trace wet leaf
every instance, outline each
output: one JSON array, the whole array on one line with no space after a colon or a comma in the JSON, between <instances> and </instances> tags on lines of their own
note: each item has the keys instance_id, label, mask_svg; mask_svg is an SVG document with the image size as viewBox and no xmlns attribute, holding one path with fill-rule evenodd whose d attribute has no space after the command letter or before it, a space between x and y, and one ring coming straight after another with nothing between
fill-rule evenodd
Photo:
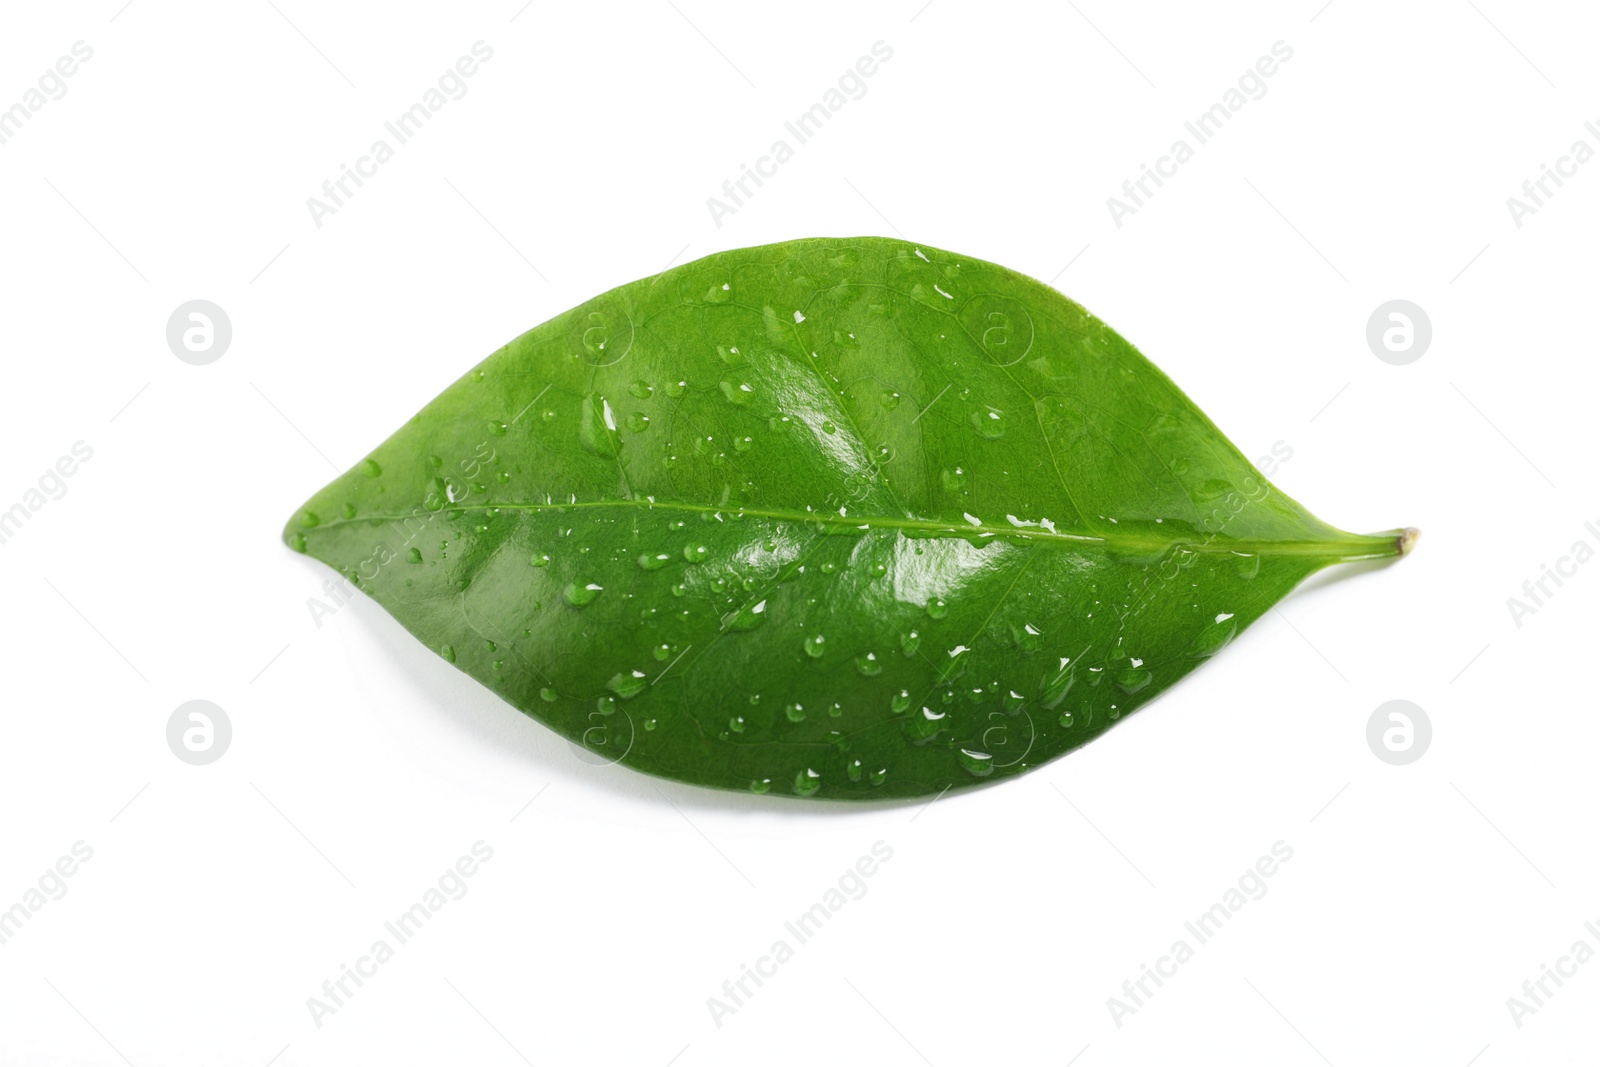
<instances>
[{"instance_id":1,"label":"wet leaf","mask_svg":"<svg viewBox=\"0 0 1600 1067\"><path fill-rule=\"evenodd\" d=\"M345 574L437 654L603 761L705 786L826 799L903 798L1020 774L1092 739L1214 655L1302 579L1331 563L1403 555L1413 531L1357 536L1328 526L1270 485L1175 385L1112 330L1051 288L993 264L897 240L805 240L722 253L610 291L526 333L470 370L357 466L315 495L287 524L285 540Z\"/></svg>"}]
</instances>

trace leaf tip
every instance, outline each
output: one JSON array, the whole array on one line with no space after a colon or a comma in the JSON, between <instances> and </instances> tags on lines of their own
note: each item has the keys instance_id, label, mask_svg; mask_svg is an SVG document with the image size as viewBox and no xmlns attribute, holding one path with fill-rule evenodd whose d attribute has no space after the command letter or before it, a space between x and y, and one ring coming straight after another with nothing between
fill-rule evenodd
<instances>
[{"instance_id":1,"label":"leaf tip","mask_svg":"<svg viewBox=\"0 0 1600 1067\"><path fill-rule=\"evenodd\" d=\"M1413 527L1406 527L1401 530L1396 539L1396 545L1399 556L1404 557L1411 552L1420 536L1420 529Z\"/></svg>"}]
</instances>

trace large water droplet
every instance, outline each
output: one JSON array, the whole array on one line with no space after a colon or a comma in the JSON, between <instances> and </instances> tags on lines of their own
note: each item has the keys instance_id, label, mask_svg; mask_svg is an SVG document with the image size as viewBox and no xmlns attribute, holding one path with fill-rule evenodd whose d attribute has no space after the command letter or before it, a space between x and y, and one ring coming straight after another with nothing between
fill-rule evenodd
<instances>
[{"instance_id":1,"label":"large water droplet","mask_svg":"<svg viewBox=\"0 0 1600 1067\"><path fill-rule=\"evenodd\" d=\"M1005 432L1005 426L1003 414L1000 410L989 406L985 406L974 412L969 418L971 423L978 434L985 439L997 439L1003 436Z\"/></svg>"},{"instance_id":2,"label":"large water droplet","mask_svg":"<svg viewBox=\"0 0 1600 1067\"><path fill-rule=\"evenodd\" d=\"M924 745L931 741L943 731L945 726L946 713L925 706L918 713L914 713L905 720L904 730L907 737L916 745Z\"/></svg>"},{"instance_id":3,"label":"large water droplet","mask_svg":"<svg viewBox=\"0 0 1600 1067\"><path fill-rule=\"evenodd\" d=\"M728 622L727 629L735 631L748 631L757 628L765 621L766 601L764 600L754 605L743 609L736 613Z\"/></svg>"},{"instance_id":4,"label":"large water droplet","mask_svg":"<svg viewBox=\"0 0 1600 1067\"><path fill-rule=\"evenodd\" d=\"M957 755L957 762L964 769L976 777L988 777L993 773L994 767L992 755L979 751L960 749Z\"/></svg>"},{"instance_id":5,"label":"large water droplet","mask_svg":"<svg viewBox=\"0 0 1600 1067\"><path fill-rule=\"evenodd\" d=\"M1202 658L1214 655L1227 645L1234 637L1237 631L1237 625L1232 614L1222 613L1217 616L1214 622L1209 624L1198 634L1193 643L1193 654Z\"/></svg>"},{"instance_id":6,"label":"large water droplet","mask_svg":"<svg viewBox=\"0 0 1600 1067\"><path fill-rule=\"evenodd\" d=\"M616 673L607 683L607 687L619 697L625 700L633 698L643 691L647 685L646 676L643 672L636 670Z\"/></svg>"},{"instance_id":7,"label":"large water droplet","mask_svg":"<svg viewBox=\"0 0 1600 1067\"><path fill-rule=\"evenodd\" d=\"M603 586L592 582L570 582L563 591L563 597L569 605L581 608L587 606L595 600L603 590Z\"/></svg>"},{"instance_id":8,"label":"large water droplet","mask_svg":"<svg viewBox=\"0 0 1600 1067\"><path fill-rule=\"evenodd\" d=\"M580 443L592 453L605 457L616 457L622 449L622 439L615 412L605 398L599 394L593 392L583 399L580 415L579 432Z\"/></svg>"},{"instance_id":9,"label":"large water droplet","mask_svg":"<svg viewBox=\"0 0 1600 1067\"><path fill-rule=\"evenodd\" d=\"M1153 680L1153 674L1150 670L1142 668L1128 668L1117 672L1114 678L1115 684L1124 692L1130 695L1134 694L1145 688Z\"/></svg>"}]
</instances>

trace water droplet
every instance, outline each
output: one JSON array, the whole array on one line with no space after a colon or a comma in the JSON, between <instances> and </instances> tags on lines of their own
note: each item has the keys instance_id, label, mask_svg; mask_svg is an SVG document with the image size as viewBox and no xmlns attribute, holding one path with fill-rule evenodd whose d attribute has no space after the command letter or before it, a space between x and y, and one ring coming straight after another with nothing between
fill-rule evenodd
<instances>
[{"instance_id":1,"label":"water droplet","mask_svg":"<svg viewBox=\"0 0 1600 1067\"><path fill-rule=\"evenodd\" d=\"M821 778L819 773L809 768L796 774L794 785L794 790L797 795L807 797L815 795L821 787Z\"/></svg>"},{"instance_id":2,"label":"water droplet","mask_svg":"<svg viewBox=\"0 0 1600 1067\"><path fill-rule=\"evenodd\" d=\"M924 745L931 741L944 730L946 713L924 706L919 712L908 717L904 726L904 731L908 739L917 745Z\"/></svg>"},{"instance_id":3,"label":"water droplet","mask_svg":"<svg viewBox=\"0 0 1600 1067\"><path fill-rule=\"evenodd\" d=\"M753 446L753 439L748 436L743 436L734 438L734 447L736 451L743 452L749 451Z\"/></svg>"},{"instance_id":4,"label":"water droplet","mask_svg":"<svg viewBox=\"0 0 1600 1067\"><path fill-rule=\"evenodd\" d=\"M543 568L548 566L551 561L551 557L547 554L539 553L531 557L531 565L536 568Z\"/></svg>"},{"instance_id":5,"label":"water droplet","mask_svg":"<svg viewBox=\"0 0 1600 1067\"><path fill-rule=\"evenodd\" d=\"M644 553L637 558L638 567L647 571L653 571L661 569L670 561L671 557L665 553Z\"/></svg>"},{"instance_id":6,"label":"water droplet","mask_svg":"<svg viewBox=\"0 0 1600 1067\"><path fill-rule=\"evenodd\" d=\"M1259 555L1251 553L1247 554L1235 553L1234 562L1236 573L1241 577L1248 580L1254 578L1259 572L1261 559Z\"/></svg>"},{"instance_id":7,"label":"water droplet","mask_svg":"<svg viewBox=\"0 0 1600 1067\"><path fill-rule=\"evenodd\" d=\"M691 563L696 563L703 562L707 557L709 553L709 549L703 545L688 545L683 550L683 556L685 560Z\"/></svg>"},{"instance_id":8,"label":"water droplet","mask_svg":"<svg viewBox=\"0 0 1600 1067\"><path fill-rule=\"evenodd\" d=\"M769 793L771 786L771 779L760 779L751 781L749 788L753 794L762 795Z\"/></svg>"},{"instance_id":9,"label":"water droplet","mask_svg":"<svg viewBox=\"0 0 1600 1067\"><path fill-rule=\"evenodd\" d=\"M907 633L902 635L900 644L903 654L909 657L915 655L920 645L921 634L916 630L912 630Z\"/></svg>"},{"instance_id":10,"label":"water droplet","mask_svg":"<svg viewBox=\"0 0 1600 1067\"><path fill-rule=\"evenodd\" d=\"M874 652L867 652L855 657L854 663L858 672L864 676L871 677L882 673L883 668Z\"/></svg>"},{"instance_id":11,"label":"water droplet","mask_svg":"<svg viewBox=\"0 0 1600 1067\"><path fill-rule=\"evenodd\" d=\"M508 430L508 426L504 421L496 420L490 420L488 426L489 434L496 436L504 436Z\"/></svg>"},{"instance_id":12,"label":"water droplet","mask_svg":"<svg viewBox=\"0 0 1600 1067\"><path fill-rule=\"evenodd\" d=\"M626 700L635 697L645 689L647 684L645 672L636 670L616 673L606 684L609 689L622 699Z\"/></svg>"},{"instance_id":13,"label":"water droplet","mask_svg":"<svg viewBox=\"0 0 1600 1067\"><path fill-rule=\"evenodd\" d=\"M585 583L571 582L565 587L563 594L564 598L569 605L581 608L593 602L603 590L603 586L592 582Z\"/></svg>"},{"instance_id":14,"label":"water droplet","mask_svg":"<svg viewBox=\"0 0 1600 1067\"><path fill-rule=\"evenodd\" d=\"M939 597L934 597L927 602L926 607L927 614L934 619L943 619L948 613L948 606L945 600Z\"/></svg>"},{"instance_id":15,"label":"water droplet","mask_svg":"<svg viewBox=\"0 0 1600 1067\"><path fill-rule=\"evenodd\" d=\"M952 470L941 470L941 484L946 491L955 492L964 489L966 485L966 474L962 468L957 467Z\"/></svg>"},{"instance_id":16,"label":"water droplet","mask_svg":"<svg viewBox=\"0 0 1600 1067\"><path fill-rule=\"evenodd\" d=\"M688 383L682 379L678 381L669 382L664 386L664 390L669 397L674 398L681 397L686 391L688 387Z\"/></svg>"},{"instance_id":17,"label":"water droplet","mask_svg":"<svg viewBox=\"0 0 1600 1067\"><path fill-rule=\"evenodd\" d=\"M1074 717L1071 711L1061 713L1058 721L1061 726L1068 728L1072 727L1074 723Z\"/></svg>"},{"instance_id":18,"label":"water droplet","mask_svg":"<svg viewBox=\"0 0 1600 1067\"><path fill-rule=\"evenodd\" d=\"M797 702L791 702L785 706L785 715L788 721L796 723L804 721L806 717L804 706Z\"/></svg>"},{"instance_id":19,"label":"water droplet","mask_svg":"<svg viewBox=\"0 0 1600 1067\"><path fill-rule=\"evenodd\" d=\"M643 432L648 428L650 420L648 416L640 412L633 412L627 416L626 421L627 428L632 432L638 433Z\"/></svg>"},{"instance_id":20,"label":"water droplet","mask_svg":"<svg viewBox=\"0 0 1600 1067\"><path fill-rule=\"evenodd\" d=\"M734 631L747 631L755 629L765 621L766 600L739 611L728 621L727 628Z\"/></svg>"},{"instance_id":21,"label":"water droplet","mask_svg":"<svg viewBox=\"0 0 1600 1067\"><path fill-rule=\"evenodd\" d=\"M964 769L976 777L987 777L993 773L994 767L993 758L990 754L979 751L960 749L957 755L957 762Z\"/></svg>"},{"instance_id":22,"label":"water droplet","mask_svg":"<svg viewBox=\"0 0 1600 1067\"><path fill-rule=\"evenodd\" d=\"M837 433L837 428L830 420L824 420L821 425L823 432L829 435L833 435Z\"/></svg>"},{"instance_id":23,"label":"water droplet","mask_svg":"<svg viewBox=\"0 0 1600 1067\"><path fill-rule=\"evenodd\" d=\"M1013 641L1017 648L1026 653L1036 653L1043 648L1042 632L1028 622L1021 625L1011 624L1010 630Z\"/></svg>"},{"instance_id":24,"label":"water droplet","mask_svg":"<svg viewBox=\"0 0 1600 1067\"><path fill-rule=\"evenodd\" d=\"M582 403L579 426L579 442L590 452L603 457L613 457L618 455L622 448L622 440L615 413L606 399L598 393L586 395Z\"/></svg>"},{"instance_id":25,"label":"water droplet","mask_svg":"<svg viewBox=\"0 0 1600 1067\"><path fill-rule=\"evenodd\" d=\"M660 643L652 649L652 655L658 661L664 661L670 657L674 647L668 643Z\"/></svg>"},{"instance_id":26,"label":"water droplet","mask_svg":"<svg viewBox=\"0 0 1600 1067\"><path fill-rule=\"evenodd\" d=\"M880 397L880 402L885 410L894 410L899 404L901 400L901 394L892 390L884 390Z\"/></svg>"},{"instance_id":27,"label":"water droplet","mask_svg":"<svg viewBox=\"0 0 1600 1067\"><path fill-rule=\"evenodd\" d=\"M906 689L902 689L893 695L891 702L891 713L898 714L905 712L909 707L912 702L911 694Z\"/></svg>"},{"instance_id":28,"label":"water droplet","mask_svg":"<svg viewBox=\"0 0 1600 1067\"><path fill-rule=\"evenodd\" d=\"M653 393L653 389L649 384L642 380L636 380L630 384L629 388L630 394L639 399L648 399Z\"/></svg>"},{"instance_id":29,"label":"water droplet","mask_svg":"<svg viewBox=\"0 0 1600 1067\"><path fill-rule=\"evenodd\" d=\"M1005 432L1005 426L1002 412L996 408L985 406L970 415L970 421L979 436L988 439L997 439L1003 436Z\"/></svg>"},{"instance_id":30,"label":"water droplet","mask_svg":"<svg viewBox=\"0 0 1600 1067\"><path fill-rule=\"evenodd\" d=\"M749 361L737 346L718 346L717 348L718 355L725 364L732 367L744 365Z\"/></svg>"},{"instance_id":31,"label":"water droplet","mask_svg":"<svg viewBox=\"0 0 1600 1067\"><path fill-rule=\"evenodd\" d=\"M382 469L379 463L375 460L371 458L367 458L363 462L361 466L362 473L367 476L375 478L382 475Z\"/></svg>"},{"instance_id":32,"label":"water droplet","mask_svg":"<svg viewBox=\"0 0 1600 1067\"><path fill-rule=\"evenodd\" d=\"M308 510L303 513L302 520L303 525L310 527L314 527L320 523L320 517L317 513Z\"/></svg>"},{"instance_id":33,"label":"water droplet","mask_svg":"<svg viewBox=\"0 0 1600 1067\"><path fill-rule=\"evenodd\" d=\"M870 773L869 778L870 782L875 786L881 786L886 781L887 777L888 769L884 767Z\"/></svg>"},{"instance_id":34,"label":"water droplet","mask_svg":"<svg viewBox=\"0 0 1600 1067\"><path fill-rule=\"evenodd\" d=\"M440 647L440 654L447 662L456 663L456 653L452 645L447 644Z\"/></svg>"},{"instance_id":35,"label":"water droplet","mask_svg":"<svg viewBox=\"0 0 1600 1067\"><path fill-rule=\"evenodd\" d=\"M408 561L414 564L418 564L422 562L423 558L419 549L413 547L408 550L407 557Z\"/></svg>"},{"instance_id":36,"label":"water droplet","mask_svg":"<svg viewBox=\"0 0 1600 1067\"><path fill-rule=\"evenodd\" d=\"M1025 700L1022 694L1017 693L1013 690L1009 690L1002 699L1004 710L1009 714L1017 714L1023 707Z\"/></svg>"},{"instance_id":37,"label":"water droplet","mask_svg":"<svg viewBox=\"0 0 1600 1067\"><path fill-rule=\"evenodd\" d=\"M346 503L342 509L342 516L346 519L352 519L356 517L357 513L357 509L353 503Z\"/></svg>"},{"instance_id":38,"label":"water droplet","mask_svg":"<svg viewBox=\"0 0 1600 1067\"><path fill-rule=\"evenodd\" d=\"M1041 683L1040 704L1047 710L1052 710L1059 705L1073 686L1075 678L1075 670L1067 659L1062 659L1055 670L1048 672Z\"/></svg>"},{"instance_id":39,"label":"water droplet","mask_svg":"<svg viewBox=\"0 0 1600 1067\"><path fill-rule=\"evenodd\" d=\"M745 728L745 719L741 716L734 716L729 719L728 726L730 730L736 733L742 733Z\"/></svg>"},{"instance_id":40,"label":"water droplet","mask_svg":"<svg viewBox=\"0 0 1600 1067\"><path fill-rule=\"evenodd\" d=\"M723 381L718 384L720 390L726 399L735 404L742 406L748 403L754 392L753 387L746 383L733 384L727 381Z\"/></svg>"},{"instance_id":41,"label":"water droplet","mask_svg":"<svg viewBox=\"0 0 1600 1067\"><path fill-rule=\"evenodd\" d=\"M1193 654L1199 657L1210 657L1222 650L1236 635L1237 625L1231 614L1224 613L1217 616L1216 620L1202 629L1193 642Z\"/></svg>"},{"instance_id":42,"label":"water droplet","mask_svg":"<svg viewBox=\"0 0 1600 1067\"><path fill-rule=\"evenodd\" d=\"M1124 692L1130 695L1137 693L1148 685L1154 679L1151 670L1140 668L1129 668L1117 672L1114 678L1115 684Z\"/></svg>"},{"instance_id":43,"label":"water droplet","mask_svg":"<svg viewBox=\"0 0 1600 1067\"><path fill-rule=\"evenodd\" d=\"M821 658L825 651L826 639L824 635L816 634L807 637L804 642L804 648L807 655L813 658Z\"/></svg>"},{"instance_id":44,"label":"water droplet","mask_svg":"<svg viewBox=\"0 0 1600 1067\"><path fill-rule=\"evenodd\" d=\"M289 545L295 552L306 553L307 544L306 539L302 533L297 532L292 534L289 540Z\"/></svg>"}]
</instances>

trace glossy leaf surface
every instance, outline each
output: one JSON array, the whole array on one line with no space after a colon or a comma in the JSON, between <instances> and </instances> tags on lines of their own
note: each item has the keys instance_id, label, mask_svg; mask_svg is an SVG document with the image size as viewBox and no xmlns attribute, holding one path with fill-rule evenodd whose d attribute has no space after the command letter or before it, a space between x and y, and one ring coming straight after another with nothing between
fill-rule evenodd
<instances>
[{"instance_id":1,"label":"glossy leaf surface","mask_svg":"<svg viewBox=\"0 0 1600 1067\"><path fill-rule=\"evenodd\" d=\"M823 799L901 798L1018 774L1088 741L1204 663L1305 577L1331 563L1401 554L1411 539L1402 531L1359 537L1328 526L1270 485L1176 386L1116 333L1050 287L993 264L897 240L810 239L722 253L610 291L528 332L483 361L289 520L287 543L340 570L436 653L600 759L689 783Z\"/></svg>"}]
</instances>

